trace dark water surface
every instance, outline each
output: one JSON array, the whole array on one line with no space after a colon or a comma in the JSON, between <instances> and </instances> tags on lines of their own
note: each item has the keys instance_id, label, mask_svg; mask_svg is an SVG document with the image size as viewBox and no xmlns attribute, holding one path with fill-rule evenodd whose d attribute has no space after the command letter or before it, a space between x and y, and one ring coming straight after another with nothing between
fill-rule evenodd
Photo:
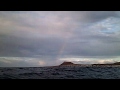
<instances>
[{"instance_id":1,"label":"dark water surface","mask_svg":"<svg viewBox=\"0 0 120 90\"><path fill-rule=\"evenodd\" d=\"M120 79L120 67L0 67L0 79Z\"/></svg>"}]
</instances>

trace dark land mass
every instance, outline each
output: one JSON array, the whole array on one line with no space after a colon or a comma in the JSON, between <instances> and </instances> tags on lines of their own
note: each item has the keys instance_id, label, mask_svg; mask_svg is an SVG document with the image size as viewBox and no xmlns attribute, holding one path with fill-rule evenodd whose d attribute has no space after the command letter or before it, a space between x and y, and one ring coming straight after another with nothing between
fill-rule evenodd
<instances>
[{"instance_id":1,"label":"dark land mass","mask_svg":"<svg viewBox=\"0 0 120 90\"><path fill-rule=\"evenodd\" d=\"M96 65L102 66L105 65L103 66L108 65L112 66L119 65L120 65L120 62L116 62L116 63L104 64L92 64L93 66Z\"/></svg>"},{"instance_id":2,"label":"dark land mass","mask_svg":"<svg viewBox=\"0 0 120 90\"><path fill-rule=\"evenodd\" d=\"M64 62L58 66L85 66L87 64L75 64L71 62ZM95 66L110 66L108 65L112 66L116 65L120 65L120 62L116 62L114 63L102 64L90 64L88 65Z\"/></svg>"}]
</instances>

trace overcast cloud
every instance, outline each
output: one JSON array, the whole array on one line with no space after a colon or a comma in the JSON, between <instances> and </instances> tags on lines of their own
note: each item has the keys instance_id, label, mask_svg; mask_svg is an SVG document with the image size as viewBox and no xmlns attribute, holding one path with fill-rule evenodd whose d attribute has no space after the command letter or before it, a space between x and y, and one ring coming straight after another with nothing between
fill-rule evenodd
<instances>
[{"instance_id":1,"label":"overcast cloud","mask_svg":"<svg viewBox=\"0 0 120 90\"><path fill-rule=\"evenodd\" d=\"M82 62L78 61L78 63L90 63L90 60L92 60L91 63L110 62L112 62L116 60L119 61L120 51L120 12L118 11L0 11L0 66L37 66L56 65L61 63L62 61L60 60L71 60L72 57L73 59L72 60L76 62L77 64L76 60L82 59ZM14 57L16 59L10 59ZM31 57L31 61L29 60ZM103 57L102 59L100 58ZM86 58L88 59L83 59Z\"/></svg>"}]
</instances>

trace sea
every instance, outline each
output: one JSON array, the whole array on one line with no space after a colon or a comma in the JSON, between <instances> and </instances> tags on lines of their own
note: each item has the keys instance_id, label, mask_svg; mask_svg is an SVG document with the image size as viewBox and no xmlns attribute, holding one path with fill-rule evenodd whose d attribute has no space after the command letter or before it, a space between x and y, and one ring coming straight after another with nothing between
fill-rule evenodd
<instances>
[{"instance_id":1,"label":"sea","mask_svg":"<svg viewBox=\"0 0 120 90\"><path fill-rule=\"evenodd\" d=\"M88 67L90 66L82 67L78 67L74 66L70 67L65 66L67 67L61 66L62 67L56 66L49 66L51 67L47 66L49 67L0 67L0 79L120 79L120 66L112 67L113 66L109 67L101 67L103 66L96 67L98 66L94 67Z\"/></svg>"}]
</instances>

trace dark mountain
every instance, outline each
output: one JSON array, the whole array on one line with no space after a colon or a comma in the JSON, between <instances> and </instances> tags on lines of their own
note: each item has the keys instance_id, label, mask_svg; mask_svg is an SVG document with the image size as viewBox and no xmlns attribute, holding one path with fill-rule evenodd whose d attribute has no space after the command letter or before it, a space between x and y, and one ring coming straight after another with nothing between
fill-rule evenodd
<instances>
[{"instance_id":1,"label":"dark mountain","mask_svg":"<svg viewBox=\"0 0 120 90\"><path fill-rule=\"evenodd\" d=\"M60 65L74 65L74 63L70 62L64 62Z\"/></svg>"}]
</instances>

